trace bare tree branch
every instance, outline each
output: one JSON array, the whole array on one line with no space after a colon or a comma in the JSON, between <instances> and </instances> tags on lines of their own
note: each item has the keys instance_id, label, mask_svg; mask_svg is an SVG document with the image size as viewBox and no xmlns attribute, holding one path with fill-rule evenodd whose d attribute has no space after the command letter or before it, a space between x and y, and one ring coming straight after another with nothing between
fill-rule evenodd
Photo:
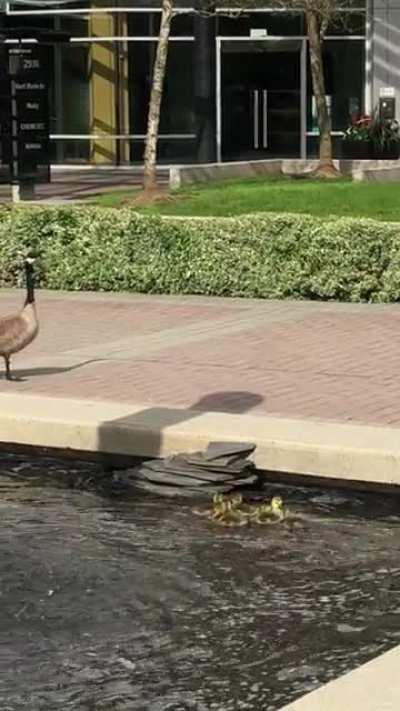
<instances>
[{"instance_id":1,"label":"bare tree branch","mask_svg":"<svg viewBox=\"0 0 400 711\"><path fill-rule=\"evenodd\" d=\"M145 144L144 163L144 176L143 187L145 191L155 190L157 183L156 169L158 137L159 131L160 115L167 62L170 32L173 13L173 7L172 0L163 0L158 41L156 55L154 63L152 84L148 115L147 131Z\"/></svg>"}]
</instances>

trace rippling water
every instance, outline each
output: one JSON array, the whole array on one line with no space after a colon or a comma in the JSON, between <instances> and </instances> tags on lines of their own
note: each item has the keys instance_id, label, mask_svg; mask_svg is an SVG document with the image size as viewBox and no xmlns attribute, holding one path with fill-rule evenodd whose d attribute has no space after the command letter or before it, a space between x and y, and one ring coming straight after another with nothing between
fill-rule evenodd
<instances>
[{"instance_id":1,"label":"rippling water","mask_svg":"<svg viewBox=\"0 0 400 711\"><path fill-rule=\"evenodd\" d=\"M400 636L400 511L399 498L267 485L266 494L280 492L290 507L306 516L301 528L290 531L280 527L222 529L192 514L192 502L164 500L145 494L112 496L90 484L90 477L103 473L98 466L0 455L0 711L69 711L187 711L250 709L254 711L275 711L289 701L397 644Z\"/></svg>"}]
</instances>

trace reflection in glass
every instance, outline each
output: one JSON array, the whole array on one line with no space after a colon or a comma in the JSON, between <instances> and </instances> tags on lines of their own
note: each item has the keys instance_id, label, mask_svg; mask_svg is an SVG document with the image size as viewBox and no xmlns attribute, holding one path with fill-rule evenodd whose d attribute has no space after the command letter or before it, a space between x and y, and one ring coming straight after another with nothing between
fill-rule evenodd
<instances>
[{"instance_id":1,"label":"reflection in glass","mask_svg":"<svg viewBox=\"0 0 400 711\"><path fill-rule=\"evenodd\" d=\"M328 97L330 95L332 128L333 131L343 131L353 117L363 112L364 100L365 64L365 49L363 40L348 39L350 40L326 40L324 44L324 59L326 90ZM311 71L308 63L308 116L307 127L309 132L317 130L315 123L315 115L312 110L313 102Z\"/></svg>"},{"instance_id":2,"label":"reflection in glass","mask_svg":"<svg viewBox=\"0 0 400 711\"><path fill-rule=\"evenodd\" d=\"M194 130L193 81L193 42L170 42L168 55L167 70L161 109L160 126L160 134L192 134ZM152 71L156 48L156 42L143 42L139 41L129 44L130 110L130 118L131 134L146 134L148 107L151 89ZM134 159L139 160L143 151L142 142L133 144ZM169 149L164 139L160 144L161 155ZM179 143L172 144L181 152L181 145L185 139L179 139Z\"/></svg>"},{"instance_id":3,"label":"reflection in glass","mask_svg":"<svg viewBox=\"0 0 400 711\"><path fill-rule=\"evenodd\" d=\"M299 157L300 151L300 40L276 41L263 41L253 42L237 40L223 42L221 60L222 154L223 160L244 160L274 157Z\"/></svg>"}]
</instances>

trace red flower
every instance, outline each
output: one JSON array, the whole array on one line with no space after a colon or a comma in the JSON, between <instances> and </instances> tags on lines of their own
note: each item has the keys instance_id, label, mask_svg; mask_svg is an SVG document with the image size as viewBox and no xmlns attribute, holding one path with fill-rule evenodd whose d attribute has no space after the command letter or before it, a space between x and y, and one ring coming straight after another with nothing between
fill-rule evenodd
<instances>
[{"instance_id":1,"label":"red flower","mask_svg":"<svg viewBox=\"0 0 400 711\"><path fill-rule=\"evenodd\" d=\"M367 115L360 117L360 118L357 122L356 120L356 125L363 126L369 126L372 122L372 118L368 115Z\"/></svg>"}]
</instances>

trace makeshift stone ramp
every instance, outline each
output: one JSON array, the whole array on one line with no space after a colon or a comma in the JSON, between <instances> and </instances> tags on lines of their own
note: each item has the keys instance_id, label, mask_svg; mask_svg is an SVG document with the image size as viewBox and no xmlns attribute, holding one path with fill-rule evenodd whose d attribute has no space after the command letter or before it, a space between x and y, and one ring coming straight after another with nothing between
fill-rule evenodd
<instances>
[{"instance_id":1,"label":"makeshift stone ramp","mask_svg":"<svg viewBox=\"0 0 400 711\"><path fill-rule=\"evenodd\" d=\"M123 481L127 484L154 493L167 496L210 496L220 493L229 493L236 489L256 485L259 481L259 477L255 469L255 465L248 457L254 452L256 445L248 443L216 442L210 442L205 452L181 453L164 459L147 461L138 466L124 471Z\"/></svg>"}]
</instances>

